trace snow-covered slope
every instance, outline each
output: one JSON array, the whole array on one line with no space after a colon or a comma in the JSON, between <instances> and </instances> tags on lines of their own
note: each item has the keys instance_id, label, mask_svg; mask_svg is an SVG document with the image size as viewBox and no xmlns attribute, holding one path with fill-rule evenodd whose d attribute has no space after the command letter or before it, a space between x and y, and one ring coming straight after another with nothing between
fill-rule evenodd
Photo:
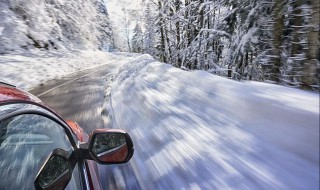
<instances>
[{"instance_id":1,"label":"snow-covered slope","mask_svg":"<svg viewBox=\"0 0 320 190\"><path fill-rule=\"evenodd\" d=\"M127 53L110 53L99 51L90 51L86 50L86 51L61 52L57 53L41 51L37 51L32 53L12 54L0 55L0 79L15 85L21 89L28 90L38 85L42 84L51 79L56 79L72 73L110 63L116 63L122 65L121 60L127 62L133 56Z\"/></svg>"},{"instance_id":2,"label":"snow-covered slope","mask_svg":"<svg viewBox=\"0 0 320 190\"><path fill-rule=\"evenodd\" d=\"M109 17L103 0L49 0L45 1L41 0L2 0L0 3L0 53L22 49L22 50L35 48L48 49L83 49L87 48L92 49L108 49L111 44L112 32L109 23Z\"/></svg>"},{"instance_id":3,"label":"snow-covered slope","mask_svg":"<svg viewBox=\"0 0 320 190\"><path fill-rule=\"evenodd\" d=\"M150 55L143 55L131 61L134 56L126 54L114 54L97 51L81 51L70 53L58 53L40 52L0 56L0 78L7 80L25 89L29 89L52 78L58 78L69 73L99 65L121 60L121 64L130 61L120 69L115 79L111 92L110 110L115 126L126 130L130 133L135 144L135 153L133 158L129 163L132 167L142 189L287 189L302 189L311 190L319 188L319 94L304 91L270 84L255 82L248 82L242 83L212 75L203 71L187 72L156 61ZM116 177L124 189L126 184L121 175L122 170L116 168Z\"/></svg>"},{"instance_id":4,"label":"snow-covered slope","mask_svg":"<svg viewBox=\"0 0 320 190\"><path fill-rule=\"evenodd\" d=\"M303 189L310 190L319 188L319 94L299 90L265 83L251 82L242 83L212 75L202 71L190 72L182 71L169 65L157 62L151 56L144 55L121 68L111 91L111 109L113 109L113 119L116 126L126 130L131 134L135 144L135 154L131 163L142 189L291 189Z\"/></svg>"}]
</instances>

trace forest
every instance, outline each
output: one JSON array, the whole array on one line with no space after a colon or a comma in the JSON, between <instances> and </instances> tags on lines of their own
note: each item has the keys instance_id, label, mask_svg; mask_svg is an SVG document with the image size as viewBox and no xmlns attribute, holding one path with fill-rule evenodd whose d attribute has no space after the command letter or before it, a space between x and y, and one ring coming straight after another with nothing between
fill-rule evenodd
<instances>
[{"instance_id":1,"label":"forest","mask_svg":"<svg viewBox=\"0 0 320 190\"><path fill-rule=\"evenodd\" d=\"M150 54L164 62L185 70L205 70L213 74L237 80L254 80L311 90L319 91L319 8L319 0L183 0L145 0L141 2L142 12L134 27L131 38L127 27L126 33L128 50L133 52ZM125 21L129 27L129 20L137 13L123 7L126 16Z\"/></svg>"},{"instance_id":2,"label":"forest","mask_svg":"<svg viewBox=\"0 0 320 190\"><path fill-rule=\"evenodd\" d=\"M47 0L43 1L35 0L5 0L0 2L0 55L16 51L30 51L33 49L39 49L43 51L57 51L87 49L95 49L108 50L112 39L112 30L110 26L107 9L103 0Z\"/></svg>"}]
</instances>

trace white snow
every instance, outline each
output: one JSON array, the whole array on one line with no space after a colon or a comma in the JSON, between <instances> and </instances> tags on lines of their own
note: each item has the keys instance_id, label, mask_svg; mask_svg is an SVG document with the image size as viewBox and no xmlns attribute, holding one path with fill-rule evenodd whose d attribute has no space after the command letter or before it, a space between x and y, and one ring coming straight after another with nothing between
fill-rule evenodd
<instances>
[{"instance_id":1,"label":"white snow","mask_svg":"<svg viewBox=\"0 0 320 190\"><path fill-rule=\"evenodd\" d=\"M129 54L111 53L100 51L88 51L90 50L82 51L61 51L57 52L39 51L36 50L31 53L22 53L22 52L0 55L0 79L15 85L21 89L28 90L49 80L59 78L72 73L106 64L115 63L120 65L124 64L119 60L126 59L123 61L128 61Z\"/></svg>"},{"instance_id":2,"label":"white snow","mask_svg":"<svg viewBox=\"0 0 320 190\"><path fill-rule=\"evenodd\" d=\"M319 188L319 94L266 83L252 82L242 83L212 75L204 71L187 72L156 61L150 55L143 55L122 67L117 76L111 91L111 101L110 106L115 127L127 130L132 137L135 145L135 154L130 162L142 189L303 189L310 190Z\"/></svg>"},{"instance_id":3,"label":"white snow","mask_svg":"<svg viewBox=\"0 0 320 190\"><path fill-rule=\"evenodd\" d=\"M110 109L115 126L127 130L133 139L135 146L135 153L130 163L134 171L141 189L300 189L310 190L319 188L319 94L271 84L255 82L248 82L242 83L212 75L203 71L187 72L156 61L150 55L142 55L132 60L134 56L126 54L107 53L99 51L59 52L54 53L40 52L7 54L0 56L0 78L13 83L24 89L29 89L54 78L58 78L73 72L103 64L118 63L120 67L124 62L130 62L121 67L111 90ZM114 169L118 187L128 188L121 169Z\"/></svg>"},{"instance_id":4,"label":"white snow","mask_svg":"<svg viewBox=\"0 0 320 190\"><path fill-rule=\"evenodd\" d=\"M82 0L51 0L47 1L31 0L26 1L20 0L5 0L0 2L0 53L6 53L18 50L28 50L37 48L54 50L55 49L62 50L95 49L107 47L111 45L112 32L109 23L108 13L107 13L102 0L94 0L90 1Z\"/></svg>"},{"instance_id":5,"label":"white snow","mask_svg":"<svg viewBox=\"0 0 320 190\"><path fill-rule=\"evenodd\" d=\"M1 36L4 29L4 27L0 27L0 36Z\"/></svg>"}]
</instances>

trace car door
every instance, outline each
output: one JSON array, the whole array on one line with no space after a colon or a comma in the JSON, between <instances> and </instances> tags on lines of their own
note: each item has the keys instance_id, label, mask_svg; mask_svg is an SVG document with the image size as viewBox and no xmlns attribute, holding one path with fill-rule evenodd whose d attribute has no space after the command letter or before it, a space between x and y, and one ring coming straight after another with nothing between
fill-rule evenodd
<instances>
[{"instance_id":1,"label":"car door","mask_svg":"<svg viewBox=\"0 0 320 190\"><path fill-rule=\"evenodd\" d=\"M34 113L26 113L13 115L4 119L0 120L0 189L14 190L15 189L34 189L34 181L38 172L50 153L55 149L59 148L70 152L74 152L74 141L72 144L73 139L68 136L66 128L64 127L51 117L45 114L38 114ZM79 169L78 163L73 171L72 178L66 188L67 189L83 189L83 182L81 179L81 169Z\"/></svg>"}]
</instances>

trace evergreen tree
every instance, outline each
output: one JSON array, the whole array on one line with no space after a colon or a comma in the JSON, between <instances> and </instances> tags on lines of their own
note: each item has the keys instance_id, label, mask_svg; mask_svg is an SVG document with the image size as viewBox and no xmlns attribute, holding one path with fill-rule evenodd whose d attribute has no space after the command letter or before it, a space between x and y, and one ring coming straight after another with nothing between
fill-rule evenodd
<instances>
[{"instance_id":1,"label":"evergreen tree","mask_svg":"<svg viewBox=\"0 0 320 190\"><path fill-rule=\"evenodd\" d=\"M136 25L133 32L134 34L132 38L132 51L136 53L142 53L143 51L143 34L141 28L139 24L136 24Z\"/></svg>"},{"instance_id":2,"label":"evergreen tree","mask_svg":"<svg viewBox=\"0 0 320 190\"><path fill-rule=\"evenodd\" d=\"M155 8L154 9L153 3L152 5L150 1L146 2L142 2L145 7L144 13L144 17L143 22L144 20L144 26L145 30L143 36L144 38L143 43L144 41L144 45L143 49L144 53L147 53L152 55L156 55L156 39L158 35L157 31L157 27L155 21L156 19L153 13Z\"/></svg>"},{"instance_id":3,"label":"evergreen tree","mask_svg":"<svg viewBox=\"0 0 320 190\"><path fill-rule=\"evenodd\" d=\"M145 44L151 34L156 33L152 46L158 50L150 53L163 61L188 70L199 69L238 80L249 80L268 81L278 84L288 85L307 89L319 87L319 1L289 0L249 0L245 1L239 0L172 0L147 1L148 18L152 17L150 13L154 15L155 25L151 23L146 24ZM150 11L150 4L155 5L154 10ZM147 52L150 47L149 43L145 46Z\"/></svg>"}]
</instances>

